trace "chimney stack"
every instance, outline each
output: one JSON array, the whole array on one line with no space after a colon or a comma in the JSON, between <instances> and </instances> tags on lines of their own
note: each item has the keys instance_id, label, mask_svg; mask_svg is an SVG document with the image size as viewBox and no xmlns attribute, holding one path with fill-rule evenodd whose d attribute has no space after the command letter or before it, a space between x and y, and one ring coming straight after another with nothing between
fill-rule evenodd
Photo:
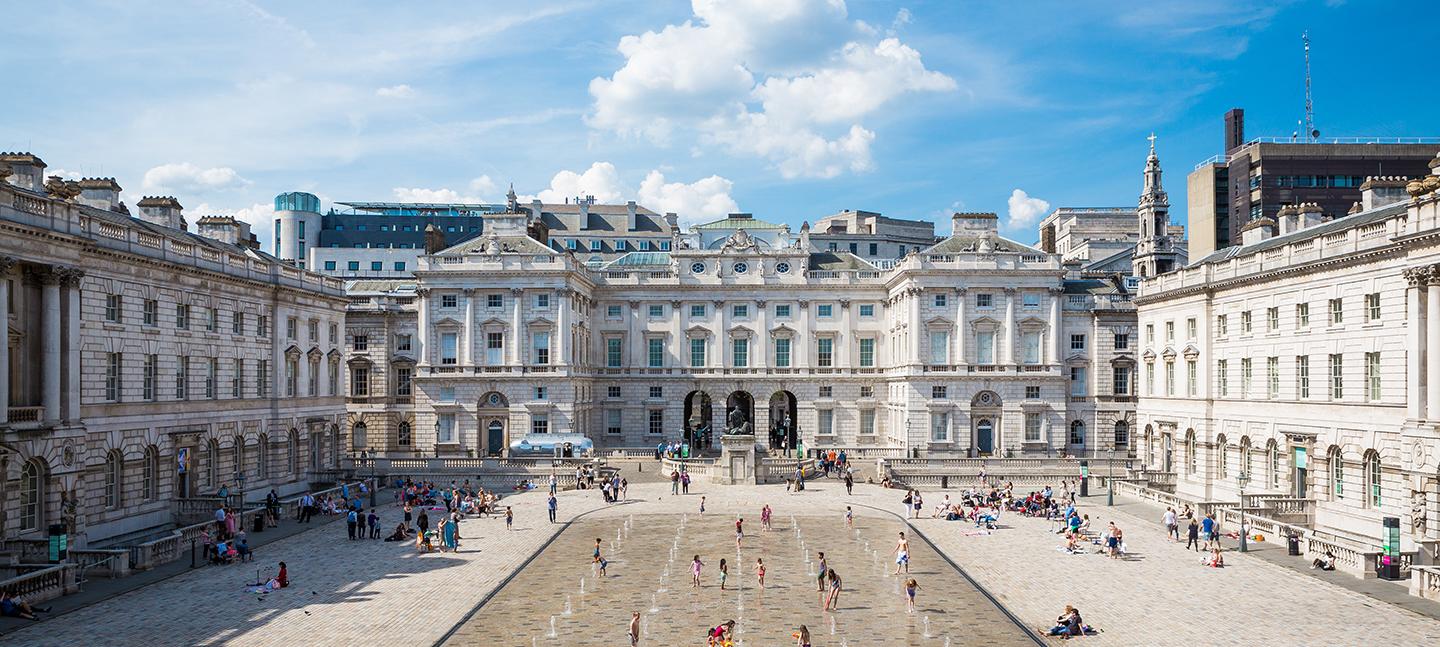
<instances>
[{"instance_id":1,"label":"chimney stack","mask_svg":"<svg viewBox=\"0 0 1440 647\"><path fill-rule=\"evenodd\" d=\"M82 178L78 183L81 193L77 202L99 209L110 211L118 211L119 203L119 195L122 190L114 178Z\"/></svg>"},{"instance_id":2,"label":"chimney stack","mask_svg":"<svg viewBox=\"0 0 1440 647\"><path fill-rule=\"evenodd\" d=\"M446 248L444 235L440 228L433 223L426 224L424 235L424 246L425 254L434 254Z\"/></svg>"},{"instance_id":3,"label":"chimney stack","mask_svg":"<svg viewBox=\"0 0 1440 647\"><path fill-rule=\"evenodd\" d=\"M635 200L631 200L626 203L627 211L627 221L628 231L638 231L637 214L637 206Z\"/></svg>"},{"instance_id":4,"label":"chimney stack","mask_svg":"<svg viewBox=\"0 0 1440 647\"><path fill-rule=\"evenodd\" d=\"M140 211L139 219L161 226L182 230L186 230L187 226L183 216L183 208L173 196L145 196L137 204Z\"/></svg>"},{"instance_id":5,"label":"chimney stack","mask_svg":"<svg viewBox=\"0 0 1440 647\"><path fill-rule=\"evenodd\" d=\"M1261 242L1274 236L1275 220L1267 216L1262 216L1245 225L1241 230L1242 245L1249 245Z\"/></svg>"},{"instance_id":6,"label":"chimney stack","mask_svg":"<svg viewBox=\"0 0 1440 647\"><path fill-rule=\"evenodd\" d=\"M8 179L9 183L20 188L43 194L45 177L44 172L47 166L39 157L27 152L0 152L0 166L8 167L12 174Z\"/></svg>"},{"instance_id":7,"label":"chimney stack","mask_svg":"<svg viewBox=\"0 0 1440 647\"><path fill-rule=\"evenodd\" d=\"M1235 108L1226 112L1224 117L1225 123L1225 145L1224 150L1227 155L1244 144L1244 110L1239 108Z\"/></svg>"},{"instance_id":8,"label":"chimney stack","mask_svg":"<svg viewBox=\"0 0 1440 647\"><path fill-rule=\"evenodd\" d=\"M1399 202L1404 201L1409 198L1405 188L1410 178L1399 176L1372 176L1366 178L1360 187L1362 195L1361 205L1364 212Z\"/></svg>"},{"instance_id":9,"label":"chimney stack","mask_svg":"<svg viewBox=\"0 0 1440 647\"><path fill-rule=\"evenodd\" d=\"M252 233L249 224L230 216L221 216L214 215L201 217L197 221L197 233L202 236L233 245L250 249L259 249L259 242Z\"/></svg>"},{"instance_id":10,"label":"chimney stack","mask_svg":"<svg viewBox=\"0 0 1440 647\"><path fill-rule=\"evenodd\" d=\"M993 235L998 232L998 217L995 213L983 212L957 212L952 215L952 236L969 235L976 235L980 236Z\"/></svg>"}]
</instances>

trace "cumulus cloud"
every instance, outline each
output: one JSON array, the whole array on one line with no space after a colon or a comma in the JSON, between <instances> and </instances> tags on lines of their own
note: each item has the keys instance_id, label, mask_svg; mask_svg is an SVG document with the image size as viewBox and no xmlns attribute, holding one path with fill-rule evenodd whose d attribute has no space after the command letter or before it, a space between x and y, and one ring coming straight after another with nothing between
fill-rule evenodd
<instances>
[{"instance_id":1,"label":"cumulus cloud","mask_svg":"<svg viewBox=\"0 0 1440 647\"><path fill-rule=\"evenodd\" d=\"M955 90L956 82L944 74L926 69L918 52L892 36L876 41L875 29L848 19L844 0L744 0L722 3L711 0L695 0L692 20L620 39L618 49L627 62L609 77L597 77L589 84L594 103L586 122L592 127L666 143L683 136L718 145L730 153L767 159L786 177L832 177L846 171L859 172L873 168L869 148L876 135L859 122L906 93Z\"/></svg>"},{"instance_id":2,"label":"cumulus cloud","mask_svg":"<svg viewBox=\"0 0 1440 647\"><path fill-rule=\"evenodd\" d=\"M150 168L144 174L142 184L145 191L167 193L197 193L238 188L251 184L230 167L202 168L188 162L170 163Z\"/></svg>"},{"instance_id":3,"label":"cumulus cloud","mask_svg":"<svg viewBox=\"0 0 1440 647\"><path fill-rule=\"evenodd\" d=\"M400 99L413 97L415 93L414 89L406 83L392 86L378 88L375 92L376 96L384 98L400 98Z\"/></svg>"},{"instance_id":4,"label":"cumulus cloud","mask_svg":"<svg viewBox=\"0 0 1440 647\"><path fill-rule=\"evenodd\" d=\"M738 205L731 195L733 182L721 176L713 175L688 184L683 182L668 182L660 170L651 170L640 184L637 202L655 211L662 213L674 212L679 215L682 229L688 229L691 224L705 220L721 218L730 213L739 212Z\"/></svg>"},{"instance_id":5,"label":"cumulus cloud","mask_svg":"<svg viewBox=\"0 0 1440 647\"><path fill-rule=\"evenodd\" d=\"M1048 212L1051 204L1042 199L1031 197L1022 189L1015 188L1008 199L1008 226L1013 227L1027 227L1035 223L1040 217Z\"/></svg>"},{"instance_id":6,"label":"cumulus cloud","mask_svg":"<svg viewBox=\"0 0 1440 647\"><path fill-rule=\"evenodd\" d=\"M486 174L471 180L467 185L468 191L464 193L448 188L419 188L397 187L391 190L397 201L404 202L439 203L494 203L497 187L494 181Z\"/></svg>"},{"instance_id":7,"label":"cumulus cloud","mask_svg":"<svg viewBox=\"0 0 1440 647\"><path fill-rule=\"evenodd\" d=\"M548 203L562 203L569 199L587 195L594 196L598 203L611 203L624 202L627 193L622 186L615 166L608 162L596 162L580 174L569 170L563 170L555 174L548 188L541 191L537 194L538 199Z\"/></svg>"},{"instance_id":8,"label":"cumulus cloud","mask_svg":"<svg viewBox=\"0 0 1440 647\"><path fill-rule=\"evenodd\" d=\"M185 209L186 219L193 225L200 217L214 215L231 216L251 225L251 231L256 237L264 251L274 253L274 212L273 203L255 203L247 207L235 208L217 207L207 203L203 203Z\"/></svg>"}]
</instances>

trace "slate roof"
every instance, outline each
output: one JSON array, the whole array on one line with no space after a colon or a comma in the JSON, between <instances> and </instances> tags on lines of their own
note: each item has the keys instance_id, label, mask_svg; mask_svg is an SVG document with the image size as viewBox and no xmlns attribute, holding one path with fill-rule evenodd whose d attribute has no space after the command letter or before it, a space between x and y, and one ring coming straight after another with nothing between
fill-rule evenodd
<instances>
[{"instance_id":1,"label":"slate roof","mask_svg":"<svg viewBox=\"0 0 1440 647\"><path fill-rule=\"evenodd\" d=\"M976 251L983 236L963 234L951 236L924 251L925 254L953 254ZM990 238L994 251L1041 255L1046 254L1037 248L995 235Z\"/></svg>"},{"instance_id":2,"label":"slate roof","mask_svg":"<svg viewBox=\"0 0 1440 647\"><path fill-rule=\"evenodd\" d=\"M811 253L809 257L809 269L827 271L845 270L878 271L877 267L861 258L848 252L838 251L832 251Z\"/></svg>"},{"instance_id":3,"label":"slate roof","mask_svg":"<svg viewBox=\"0 0 1440 647\"><path fill-rule=\"evenodd\" d=\"M1329 234L1382 221L1407 210L1408 200L1355 214L1345 216L1295 232L1273 237L1250 245L1240 245L1223 248L1193 262L1194 265L1220 261L1265 250L1279 248L1296 241L1319 237Z\"/></svg>"}]
</instances>

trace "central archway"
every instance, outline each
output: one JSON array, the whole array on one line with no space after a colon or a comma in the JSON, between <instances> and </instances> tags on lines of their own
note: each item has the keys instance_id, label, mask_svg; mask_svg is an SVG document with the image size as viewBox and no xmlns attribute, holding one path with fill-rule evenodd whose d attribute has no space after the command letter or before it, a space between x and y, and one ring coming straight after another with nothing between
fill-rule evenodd
<instances>
[{"instance_id":1,"label":"central archway","mask_svg":"<svg viewBox=\"0 0 1440 647\"><path fill-rule=\"evenodd\" d=\"M695 451L709 444L711 434L712 404L710 396L702 391L692 391L685 397L684 410L685 440Z\"/></svg>"},{"instance_id":2,"label":"central archway","mask_svg":"<svg viewBox=\"0 0 1440 647\"><path fill-rule=\"evenodd\" d=\"M769 401L769 418L770 422L769 437L769 448L774 449L787 450L796 446L798 439L797 424L798 420L796 395L786 390L781 390L772 394Z\"/></svg>"}]
</instances>

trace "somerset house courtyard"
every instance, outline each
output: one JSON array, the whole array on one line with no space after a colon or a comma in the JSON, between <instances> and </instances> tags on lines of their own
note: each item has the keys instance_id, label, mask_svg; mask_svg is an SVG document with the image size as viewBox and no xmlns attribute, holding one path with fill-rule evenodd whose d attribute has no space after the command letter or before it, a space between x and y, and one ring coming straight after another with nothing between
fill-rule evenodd
<instances>
[{"instance_id":1,"label":"somerset house courtyard","mask_svg":"<svg viewBox=\"0 0 1440 647\"><path fill-rule=\"evenodd\" d=\"M167 5L90 3L0 9L9 106L0 132L0 645L890 646L1039 645L1424 645L1440 643L1440 127L1437 89L1403 74L1435 58L1434 40L1395 32L1408 8L1351 3L1106 6L702 0L677 2L294 5L269 1Z\"/></svg>"}]
</instances>

